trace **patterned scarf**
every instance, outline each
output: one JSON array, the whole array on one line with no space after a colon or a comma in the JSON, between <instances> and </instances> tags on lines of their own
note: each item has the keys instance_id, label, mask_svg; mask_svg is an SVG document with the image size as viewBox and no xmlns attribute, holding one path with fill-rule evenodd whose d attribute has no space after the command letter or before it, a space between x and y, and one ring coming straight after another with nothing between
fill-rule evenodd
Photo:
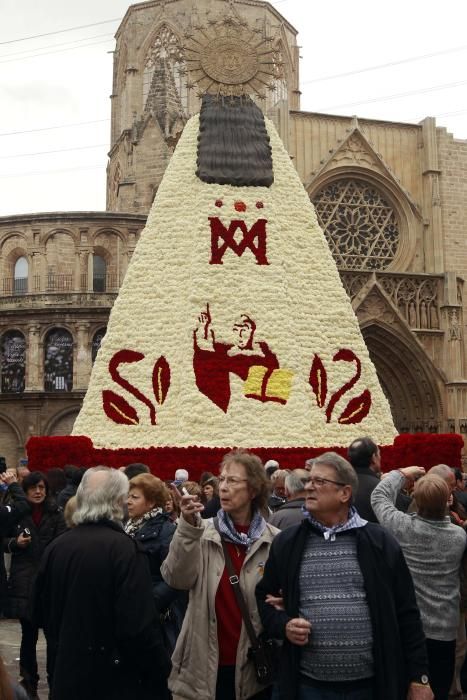
<instances>
[{"instance_id":1,"label":"patterned scarf","mask_svg":"<svg viewBox=\"0 0 467 700\"><path fill-rule=\"evenodd\" d=\"M147 512L143 515L139 517L128 520L124 527L125 533L134 538L136 534L145 522L163 512L162 508L156 507L151 510Z\"/></svg>"},{"instance_id":2,"label":"patterned scarf","mask_svg":"<svg viewBox=\"0 0 467 700\"><path fill-rule=\"evenodd\" d=\"M354 506L351 506L349 510L349 514L347 520L332 527L327 527L317 520L303 506L303 512L306 514L309 521L314 527L322 533L325 540L333 542L335 541L337 533L343 532L348 530L363 527L369 522L361 518Z\"/></svg>"},{"instance_id":3,"label":"patterned scarf","mask_svg":"<svg viewBox=\"0 0 467 700\"><path fill-rule=\"evenodd\" d=\"M266 521L258 510L254 513L249 527L248 533L238 533L231 518L223 509L220 509L217 514L219 529L222 538L231 543L247 547L247 552L253 543L260 538L266 527Z\"/></svg>"}]
</instances>

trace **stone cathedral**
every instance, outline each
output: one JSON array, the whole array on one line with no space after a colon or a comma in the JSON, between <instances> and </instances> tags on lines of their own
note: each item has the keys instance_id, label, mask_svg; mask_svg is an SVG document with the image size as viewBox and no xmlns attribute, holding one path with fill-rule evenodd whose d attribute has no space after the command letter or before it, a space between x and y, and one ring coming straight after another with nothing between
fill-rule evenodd
<instances>
[{"instance_id":1,"label":"stone cathedral","mask_svg":"<svg viewBox=\"0 0 467 700\"><path fill-rule=\"evenodd\" d=\"M365 119L365 114L347 117L301 111L298 32L270 3L253 0L154 0L130 6L117 32L111 98L111 135L107 176L107 212L32 214L0 218L0 451L12 466L24 455L24 445L30 435L69 435L88 384L92 365L106 330L106 321L165 170L188 118L200 110L199 86L193 76L193 54L202 63L211 60L199 36L209 37L217 21L242 23L250 40L272 46L274 82L257 97L259 106L274 123L316 211L391 409L399 432L467 432L467 390L464 309L464 279L467 275L467 243L464 230L467 217L467 142L458 140L428 116L419 125ZM240 58L223 47L224 62L243 60L248 71L248 51Z\"/></svg>"}]
</instances>

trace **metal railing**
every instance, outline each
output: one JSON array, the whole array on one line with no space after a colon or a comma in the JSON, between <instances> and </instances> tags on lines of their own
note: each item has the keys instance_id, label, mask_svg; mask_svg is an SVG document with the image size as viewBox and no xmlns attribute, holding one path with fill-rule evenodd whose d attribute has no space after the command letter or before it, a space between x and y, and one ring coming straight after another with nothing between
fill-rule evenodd
<instances>
[{"instance_id":1,"label":"metal railing","mask_svg":"<svg viewBox=\"0 0 467 700\"><path fill-rule=\"evenodd\" d=\"M48 273L46 279L46 287L44 291L49 292L55 292L72 291L74 290L73 281L73 274L58 274Z\"/></svg>"},{"instance_id":2,"label":"metal railing","mask_svg":"<svg viewBox=\"0 0 467 700\"><path fill-rule=\"evenodd\" d=\"M31 276L33 277L17 278L2 278L1 291L3 295L21 295L38 291L40 281L38 276Z\"/></svg>"},{"instance_id":3,"label":"metal railing","mask_svg":"<svg viewBox=\"0 0 467 700\"><path fill-rule=\"evenodd\" d=\"M118 274L113 273L108 273L104 275L94 274L89 289L88 284L88 276L85 272L79 275L79 284L75 286L75 275L71 274L62 274L48 273L44 276L36 275L23 278L2 278L0 281L0 296L18 296L42 293L68 293L77 292L81 293L85 292L96 293L113 293L118 292L120 286Z\"/></svg>"}]
</instances>

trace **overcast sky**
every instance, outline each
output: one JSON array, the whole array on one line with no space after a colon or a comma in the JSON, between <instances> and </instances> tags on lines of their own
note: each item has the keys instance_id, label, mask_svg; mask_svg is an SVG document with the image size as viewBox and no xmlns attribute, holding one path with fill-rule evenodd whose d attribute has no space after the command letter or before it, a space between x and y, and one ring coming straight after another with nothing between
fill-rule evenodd
<instances>
[{"instance_id":1,"label":"overcast sky","mask_svg":"<svg viewBox=\"0 0 467 700\"><path fill-rule=\"evenodd\" d=\"M105 210L105 169L109 144L113 35L128 6L124 0L80 0L76 2L56 0L0 0L0 215L45 211ZM417 123L426 116L435 116L439 126L445 126L456 138L467 139L467 4L461 0L445 0L441 3L430 0L394 0L390 3L361 0L357 3L304 0L276 0L273 4L298 30L302 56L301 67L302 110Z\"/></svg>"}]
</instances>

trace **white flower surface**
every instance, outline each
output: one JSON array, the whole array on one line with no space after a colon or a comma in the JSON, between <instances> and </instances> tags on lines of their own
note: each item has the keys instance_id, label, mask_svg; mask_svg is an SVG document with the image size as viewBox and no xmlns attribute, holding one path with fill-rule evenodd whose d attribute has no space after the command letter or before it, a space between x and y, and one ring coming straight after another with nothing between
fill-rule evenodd
<instances>
[{"instance_id":1,"label":"white flower surface","mask_svg":"<svg viewBox=\"0 0 467 700\"><path fill-rule=\"evenodd\" d=\"M90 436L95 447L120 448L167 446L320 447L346 445L358 435L370 435L380 445L391 444L396 433L387 400L383 394L356 319L308 197L273 125L267 122L273 153L274 182L271 187L237 187L206 184L195 176L199 117L189 120L165 174L109 320L108 329L97 358L81 412L75 423L73 434ZM193 365L194 333L200 315L208 306L216 343L233 344L233 325L244 313L256 322L255 341L266 343L292 379L286 404L247 398L242 378L230 373L230 403L225 412L197 388ZM232 220L244 220L248 231L260 217L266 219L266 254L269 265L257 264L257 259L249 247L240 256L227 247L220 264L211 264L211 239L210 218L219 217L227 230ZM328 387L326 401L355 375L356 363L332 360L342 348L351 350L361 361L361 377L337 403L327 423L324 406L319 408L308 379L314 356L318 354L326 370ZM116 352L126 349L144 354L143 361L119 366L121 376L155 404L156 424L151 424L148 407L129 391L115 383L109 373L109 362ZM103 392L111 390L137 411L139 422L130 425L116 424L103 410ZM342 424L337 421L351 399L361 395L367 388L371 395L371 408L365 418L357 424ZM170 386L163 405L156 404L152 381L153 365L162 355L170 366ZM246 204L245 212L235 210L236 201ZM241 231L236 230L235 241L241 241Z\"/></svg>"}]
</instances>

